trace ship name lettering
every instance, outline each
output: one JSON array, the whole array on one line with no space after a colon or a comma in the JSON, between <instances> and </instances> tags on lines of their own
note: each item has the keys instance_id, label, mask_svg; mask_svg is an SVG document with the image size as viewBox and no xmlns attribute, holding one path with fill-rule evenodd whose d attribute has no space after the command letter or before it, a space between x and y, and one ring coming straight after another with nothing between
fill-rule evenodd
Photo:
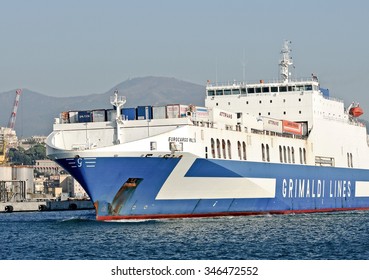
<instances>
[{"instance_id":1,"label":"ship name lettering","mask_svg":"<svg viewBox=\"0 0 369 280\"><path fill-rule=\"evenodd\" d=\"M182 137L168 137L168 142L183 142L196 143L196 138Z\"/></svg>"},{"instance_id":2,"label":"ship name lettering","mask_svg":"<svg viewBox=\"0 0 369 280\"><path fill-rule=\"evenodd\" d=\"M272 120L268 120L268 124L274 125L275 126L279 126L280 122Z\"/></svg>"},{"instance_id":3,"label":"ship name lettering","mask_svg":"<svg viewBox=\"0 0 369 280\"><path fill-rule=\"evenodd\" d=\"M330 187L326 189L326 180L318 179L291 179L293 178L286 179L286 178L282 180L282 196L285 198L321 198L328 197L332 198L347 197L351 197L352 190L351 189L352 184L350 180L331 180L327 181L327 185Z\"/></svg>"},{"instance_id":4,"label":"ship name lettering","mask_svg":"<svg viewBox=\"0 0 369 280\"><path fill-rule=\"evenodd\" d=\"M219 114L220 116L232 119L233 116L231 116L233 115L225 112L220 112Z\"/></svg>"}]
</instances>

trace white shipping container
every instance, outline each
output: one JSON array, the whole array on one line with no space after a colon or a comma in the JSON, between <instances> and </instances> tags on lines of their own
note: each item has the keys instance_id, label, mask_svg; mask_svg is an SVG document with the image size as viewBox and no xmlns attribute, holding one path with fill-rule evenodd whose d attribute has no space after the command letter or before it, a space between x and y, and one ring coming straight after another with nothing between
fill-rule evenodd
<instances>
[{"instance_id":1,"label":"white shipping container","mask_svg":"<svg viewBox=\"0 0 369 280\"><path fill-rule=\"evenodd\" d=\"M110 109L106 111L107 115L107 121L115 121L116 119L116 110L114 109Z\"/></svg>"},{"instance_id":2,"label":"white shipping container","mask_svg":"<svg viewBox=\"0 0 369 280\"><path fill-rule=\"evenodd\" d=\"M204 121L208 122L210 118L209 113L209 112L208 108L204 107L195 107L194 112L192 112L192 120L199 121Z\"/></svg>"},{"instance_id":3,"label":"white shipping container","mask_svg":"<svg viewBox=\"0 0 369 280\"><path fill-rule=\"evenodd\" d=\"M280 120L269 118L263 117L263 129L267 131L277 132L278 133L282 133L282 129L283 125L282 126L282 121Z\"/></svg>"},{"instance_id":4,"label":"white shipping container","mask_svg":"<svg viewBox=\"0 0 369 280\"><path fill-rule=\"evenodd\" d=\"M69 112L69 119L70 123L78 123L78 111L73 111Z\"/></svg>"},{"instance_id":5,"label":"white shipping container","mask_svg":"<svg viewBox=\"0 0 369 280\"><path fill-rule=\"evenodd\" d=\"M105 110L95 110L93 111L92 112L92 121L95 122L104 122L105 120Z\"/></svg>"},{"instance_id":6,"label":"white shipping container","mask_svg":"<svg viewBox=\"0 0 369 280\"><path fill-rule=\"evenodd\" d=\"M217 108L212 108L211 111L211 121L214 123L218 123L235 126L236 124L237 126L237 114L232 112L230 112Z\"/></svg>"},{"instance_id":7,"label":"white shipping container","mask_svg":"<svg viewBox=\"0 0 369 280\"><path fill-rule=\"evenodd\" d=\"M166 117L166 106L154 106L153 108L152 106L153 118L154 119L165 119Z\"/></svg>"},{"instance_id":8,"label":"white shipping container","mask_svg":"<svg viewBox=\"0 0 369 280\"><path fill-rule=\"evenodd\" d=\"M166 105L166 114L167 118L181 118L186 117L188 106L186 105L176 104Z\"/></svg>"}]
</instances>

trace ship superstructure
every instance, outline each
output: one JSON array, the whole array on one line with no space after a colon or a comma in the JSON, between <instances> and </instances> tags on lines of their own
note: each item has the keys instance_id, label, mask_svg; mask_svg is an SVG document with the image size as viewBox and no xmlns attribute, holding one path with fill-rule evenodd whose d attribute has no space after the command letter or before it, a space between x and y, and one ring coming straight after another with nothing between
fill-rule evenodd
<instances>
[{"instance_id":1,"label":"ship superstructure","mask_svg":"<svg viewBox=\"0 0 369 280\"><path fill-rule=\"evenodd\" d=\"M74 176L85 189L94 202L98 220L189 217L325 211L369 208L369 151L366 128L356 119L363 112L356 102L345 108L343 101L330 97L328 90L321 88L318 78L312 74L309 78L297 80L290 77L289 68L292 64L288 40L283 47L280 65L281 80L266 82L262 80L256 83L235 82L224 84L208 83L206 88L205 107L192 105L174 104L163 106L140 106L136 108L123 108L126 99L115 92L110 101L115 109L72 112L65 112L56 120L53 131L47 139L48 155Z\"/></svg>"}]
</instances>

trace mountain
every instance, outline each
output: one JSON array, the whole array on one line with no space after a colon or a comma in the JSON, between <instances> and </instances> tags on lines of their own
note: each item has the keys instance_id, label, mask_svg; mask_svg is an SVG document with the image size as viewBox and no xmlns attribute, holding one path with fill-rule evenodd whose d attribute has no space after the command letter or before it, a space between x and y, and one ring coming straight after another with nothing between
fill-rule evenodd
<instances>
[{"instance_id":1,"label":"mountain","mask_svg":"<svg viewBox=\"0 0 369 280\"><path fill-rule=\"evenodd\" d=\"M141 105L153 105L155 106L169 104L195 104L200 106L204 106L205 88L206 87L172 78L164 77L142 77L127 80L113 87L108 91L104 93L72 97L55 97L49 96L26 89L23 89L19 104L15 127L18 137L23 138L35 135L48 135L52 130L52 126L54 118L59 117L60 112L74 110L105 109L112 108L110 101L110 97L115 92L113 91L118 90L120 95L126 96L127 100L125 107L135 107ZM0 126L7 126L13 107L15 95L15 89L11 91L0 93Z\"/></svg>"}]
</instances>

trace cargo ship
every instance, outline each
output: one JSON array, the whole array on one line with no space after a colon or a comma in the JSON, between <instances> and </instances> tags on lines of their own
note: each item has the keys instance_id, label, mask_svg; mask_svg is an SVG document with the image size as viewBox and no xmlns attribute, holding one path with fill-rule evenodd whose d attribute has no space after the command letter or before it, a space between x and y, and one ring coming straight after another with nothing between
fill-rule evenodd
<instances>
[{"instance_id":1,"label":"cargo ship","mask_svg":"<svg viewBox=\"0 0 369 280\"><path fill-rule=\"evenodd\" d=\"M207 82L204 106L169 104L165 106L141 106L134 108L123 108L127 99L115 92L111 99L112 109L71 112L64 112L55 120L52 133L47 138L47 154L78 180L93 201L97 220L153 219L225 216L319 212L369 209L369 142L366 128L358 119L363 113L362 108L354 102L345 108L344 102L330 96L329 90L322 88L317 76L313 74L307 78L292 78L289 69L293 64L290 54L290 42L286 41L283 45L279 62L280 78L274 81L215 83Z\"/></svg>"}]
</instances>

